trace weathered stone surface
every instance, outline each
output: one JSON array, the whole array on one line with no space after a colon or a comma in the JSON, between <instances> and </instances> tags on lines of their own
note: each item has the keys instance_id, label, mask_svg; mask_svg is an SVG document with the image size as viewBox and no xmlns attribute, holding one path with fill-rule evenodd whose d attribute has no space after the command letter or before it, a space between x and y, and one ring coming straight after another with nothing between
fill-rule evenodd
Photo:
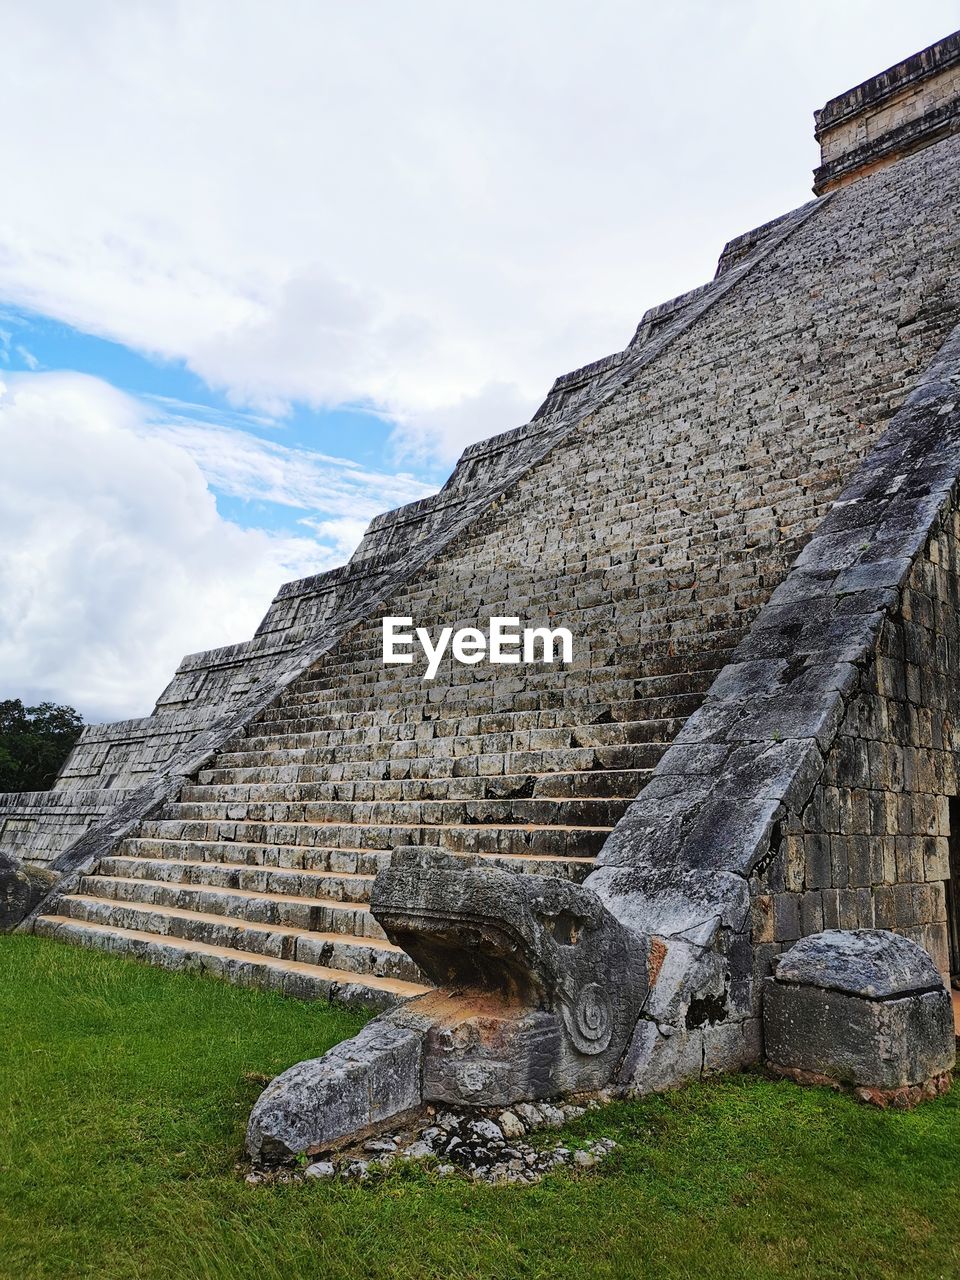
<instances>
[{"instance_id":1,"label":"weathered stone surface","mask_svg":"<svg viewBox=\"0 0 960 1280\"><path fill-rule=\"evenodd\" d=\"M954 33L828 102L816 115L816 137L821 145L821 163L814 175L814 189L819 193L853 182L937 140L960 131L960 33Z\"/></svg>"},{"instance_id":2,"label":"weathered stone surface","mask_svg":"<svg viewBox=\"0 0 960 1280\"><path fill-rule=\"evenodd\" d=\"M418 1107L421 1100L422 1037L417 1033L377 1018L351 1039L334 1047L321 1057L295 1065L271 1082L252 1109L247 1132L247 1149L253 1161L268 1164L296 1155L324 1152L347 1138L369 1130Z\"/></svg>"},{"instance_id":3,"label":"weathered stone surface","mask_svg":"<svg viewBox=\"0 0 960 1280\"><path fill-rule=\"evenodd\" d=\"M524 1098L540 1098L553 1095L565 1087L564 1042L559 1018L554 1014L499 1002L494 1009L467 995L430 1029L426 1040L424 1068L424 1097L427 1101L467 1105L503 1106Z\"/></svg>"},{"instance_id":4,"label":"weathered stone surface","mask_svg":"<svg viewBox=\"0 0 960 1280\"><path fill-rule=\"evenodd\" d=\"M822 988L874 1000L880 1000L925 991L939 991L944 984L929 954L909 939L885 930L829 930L801 939L777 960L773 971L776 982Z\"/></svg>"},{"instance_id":5,"label":"weathered stone surface","mask_svg":"<svg viewBox=\"0 0 960 1280\"><path fill-rule=\"evenodd\" d=\"M495 1104L601 1086L611 1078L648 992L648 944L615 921L592 892L572 883L534 875L515 876L468 864L437 851L411 847L396 850L390 867L379 874L371 898L372 911L392 941L403 947L437 986L458 996L438 1004L428 995L417 1006L437 1009L426 1042L423 1095L428 1099Z\"/></svg>"},{"instance_id":6,"label":"weathered stone surface","mask_svg":"<svg viewBox=\"0 0 960 1280\"><path fill-rule=\"evenodd\" d=\"M0 934L10 932L17 928L50 890L54 877L42 870L25 866L17 859L7 854L0 853Z\"/></svg>"},{"instance_id":7,"label":"weathered stone surface","mask_svg":"<svg viewBox=\"0 0 960 1280\"><path fill-rule=\"evenodd\" d=\"M245 1181L253 1185L315 1179L365 1182L400 1165L427 1161L440 1177L459 1173L475 1181L494 1183L535 1183L556 1168L568 1167L580 1171L592 1168L618 1145L610 1139L575 1140L568 1145L532 1146L524 1139L536 1130L561 1128L609 1100L606 1092L585 1100L584 1105L564 1103L519 1104L516 1112L490 1114L475 1108L464 1110L447 1108L437 1112L428 1106L388 1127L377 1139L363 1140L362 1135L306 1167L301 1175L291 1160L278 1164L255 1162Z\"/></svg>"},{"instance_id":8,"label":"weathered stone surface","mask_svg":"<svg viewBox=\"0 0 960 1280\"><path fill-rule=\"evenodd\" d=\"M0 793L0 851L16 858L29 860L34 865L49 865L62 850L84 834L90 826L102 820L129 797L129 792L121 787L109 790L102 788L87 789L75 781L58 780L57 789L41 792L19 793Z\"/></svg>"},{"instance_id":9,"label":"weathered stone surface","mask_svg":"<svg viewBox=\"0 0 960 1280\"><path fill-rule=\"evenodd\" d=\"M508 1110L500 1114L498 1118L498 1122L504 1137L509 1140L519 1137L526 1131L515 1112Z\"/></svg>"},{"instance_id":10,"label":"weathered stone surface","mask_svg":"<svg viewBox=\"0 0 960 1280\"><path fill-rule=\"evenodd\" d=\"M772 977L766 979L763 1006L765 1053L769 1065L786 1072L814 1074L852 1086L888 1091L924 1084L953 1069L955 1052L951 999L928 954L908 939L883 931L828 931L801 941L777 963Z\"/></svg>"},{"instance_id":11,"label":"weathered stone surface","mask_svg":"<svg viewBox=\"0 0 960 1280\"><path fill-rule=\"evenodd\" d=\"M638 1023L617 1077L618 1084L639 1093L664 1091L701 1077L703 1063L703 1039L701 1029L692 1030L668 1025L662 1030L652 1021L642 1019Z\"/></svg>"}]
</instances>

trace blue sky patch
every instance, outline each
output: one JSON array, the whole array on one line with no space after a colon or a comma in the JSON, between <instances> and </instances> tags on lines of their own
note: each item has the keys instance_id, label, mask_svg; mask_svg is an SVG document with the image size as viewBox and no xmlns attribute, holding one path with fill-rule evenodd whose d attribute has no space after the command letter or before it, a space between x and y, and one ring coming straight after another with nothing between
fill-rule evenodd
<instances>
[{"instance_id":1,"label":"blue sky patch","mask_svg":"<svg viewBox=\"0 0 960 1280\"><path fill-rule=\"evenodd\" d=\"M295 403L282 418L239 408L178 361L148 355L25 309L0 309L0 371L20 372L73 371L96 377L137 399L143 406L147 431L164 436L192 455L205 475L223 517L241 526L318 540L322 545L344 549L355 531L375 513L436 491L446 477L444 469L419 462L414 470L384 471L383 462L392 457L392 422L365 406L318 409Z\"/></svg>"}]
</instances>

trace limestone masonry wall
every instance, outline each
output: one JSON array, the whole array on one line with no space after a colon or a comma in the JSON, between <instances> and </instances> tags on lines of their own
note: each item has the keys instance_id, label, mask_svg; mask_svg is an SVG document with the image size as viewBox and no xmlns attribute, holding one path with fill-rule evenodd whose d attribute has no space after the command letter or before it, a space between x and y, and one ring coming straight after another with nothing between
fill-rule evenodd
<instances>
[{"instance_id":1,"label":"limestone masonry wall","mask_svg":"<svg viewBox=\"0 0 960 1280\"><path fill-rule=\"evenodd\" d=\"M800 937L825 929L883 928L907 935L926 949L946 978L949 972L945 882L949 879L950 798L957 795L956 752L960 746L960 519L955 492L950 508L911 572L895 614L884 621L877 646L860 677L816 786L801 810L790 810L781 825L779 849L767 869L753 881L753 938L757 946L757 973L765 975L774 956Z\"/></svg>"},{"instance_id":2,"label":"limestone masonry wall","mask_svg":"<svg viewBox=\"0 0 960 1280\"><path fill-rule=\"evenodd\" d=\"M816 113L816 136L821 145L821 165L815 172L814 190L819 194L856 180L932 142L960 130L960 32L957 32L833 99Z\"/></svg>"},{"instance_id":3,"label":"limestone masonry wall","mask_svg":"<svg viewBox=\"0 0 960 1280\"><path fill-rule=\"evenodd\" d=\"M374 519L349 565L282 587L252 641L188 656L160 698L154 716L86 730L54 788L141 786L110 815L110 829L121 829L150 802L146 794L165 795L170 780L192 771L183 761L200 761L260 708L271 703L294 676L309 667L312 653L323 653L382 597L386 583L401 581L479 515L522 474L537 464L589 409L612 397L627 378L662 355L674 338L735 286L765 254L811 215L812 205L780 218L777 228L766 227L753 250L724 273L723 278L651 311L627 350L595 365L585 382L578 370L574 392L554 389L534 423L468 447L440 494ZM43 855L57 855L57 820L49 814L32 820ZM60 851L74 832L72 826L61 831ZM110 839L101 823L99 845ZM30 806L35 815L40 813L40 796Z\"/></svg>"},{"instance_id":4,"label":"limestone masonry wall","mask_svg":"<svg viewBox=\"0 0 960 1280\"><path fill-rule=\"evenodd\" d=\"M126 799L130 793L123 789L107 790L64 789L37 793L0 793L0 847L5 852L34 863L48 863L69 843L83 835L92 825L106 816L116 804Z\"/></svg>"}]
</instances>

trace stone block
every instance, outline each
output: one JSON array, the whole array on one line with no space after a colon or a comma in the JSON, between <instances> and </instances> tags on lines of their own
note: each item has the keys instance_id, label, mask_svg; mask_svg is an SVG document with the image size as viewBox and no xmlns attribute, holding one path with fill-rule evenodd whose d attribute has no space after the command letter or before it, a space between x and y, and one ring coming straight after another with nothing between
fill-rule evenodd
<instances>
[{"instance_id":1,"label":"stone block","mask_svg":"<svg viewBox=\"0 0 960 1280\"><path fill-rule=\"evenodd\" d=\"M336 1046L320 1058L304 1061L282 1073L264 1090L251 1112L247 1133L247 1151L256 1163L275 1163L296 1155L322 1153L344 1140L420 1106L423 1038L419 1032L376 1018L351 1039Z\"/></svg>"},{"instance_id":2,"label":"stone block","mask_svg":"<svg viewBox=\"0 0 960 1280\"><path fill-rule=\"evenodd\" d=\"M0 934L14 931L51 889L55 877L44 870L24 866L18 859L5 853L0 853Z\"/></svg>"},{"instance_id":3,"label":"stone block","mask_svg":"<svg viewBox=\"0 0 960 1280\"><path fill-rule=\"evenodd\" d=\"M763 1013L765 1054L768 1065L780 1073L892 1094L909 1087L924 1086L953 1069L955 1054L951 999L930 955L910 939L882 930L829 931L805 938L779 958L764 985Z\"/></svg>"}]
</instances>

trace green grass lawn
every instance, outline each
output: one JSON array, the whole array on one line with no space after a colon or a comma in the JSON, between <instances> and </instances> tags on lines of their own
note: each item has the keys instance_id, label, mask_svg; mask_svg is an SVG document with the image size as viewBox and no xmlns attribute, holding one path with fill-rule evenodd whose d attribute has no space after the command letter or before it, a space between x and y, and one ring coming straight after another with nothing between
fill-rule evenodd
<instances>
[{"instance_id":1,"label":"green grass lawn","mask_svg":"<svg viewBox=\"0 0 960 1280\"><path fill-rule=\"evenodd\" d=\"M956 1279L960 1274L960 1090L911 1114L880 1113L828 1092L744 1075L591 1114L569 1128L570 1135L612 1135L622 1147L595 1172L554 1175L535 1187L493 1188L408 1169L367 1185L247 1186L235 1171L247 1115L266 1075L322 1051L360 1026L357 1014L290 1001L27 937L0 939L2 1128L0 1139L0 1276L21 1278L56 1277L297 1280L301 1277L498 1277L675 1277L704 1278L816 1277Z\"/></svg>"}]
</instances>

